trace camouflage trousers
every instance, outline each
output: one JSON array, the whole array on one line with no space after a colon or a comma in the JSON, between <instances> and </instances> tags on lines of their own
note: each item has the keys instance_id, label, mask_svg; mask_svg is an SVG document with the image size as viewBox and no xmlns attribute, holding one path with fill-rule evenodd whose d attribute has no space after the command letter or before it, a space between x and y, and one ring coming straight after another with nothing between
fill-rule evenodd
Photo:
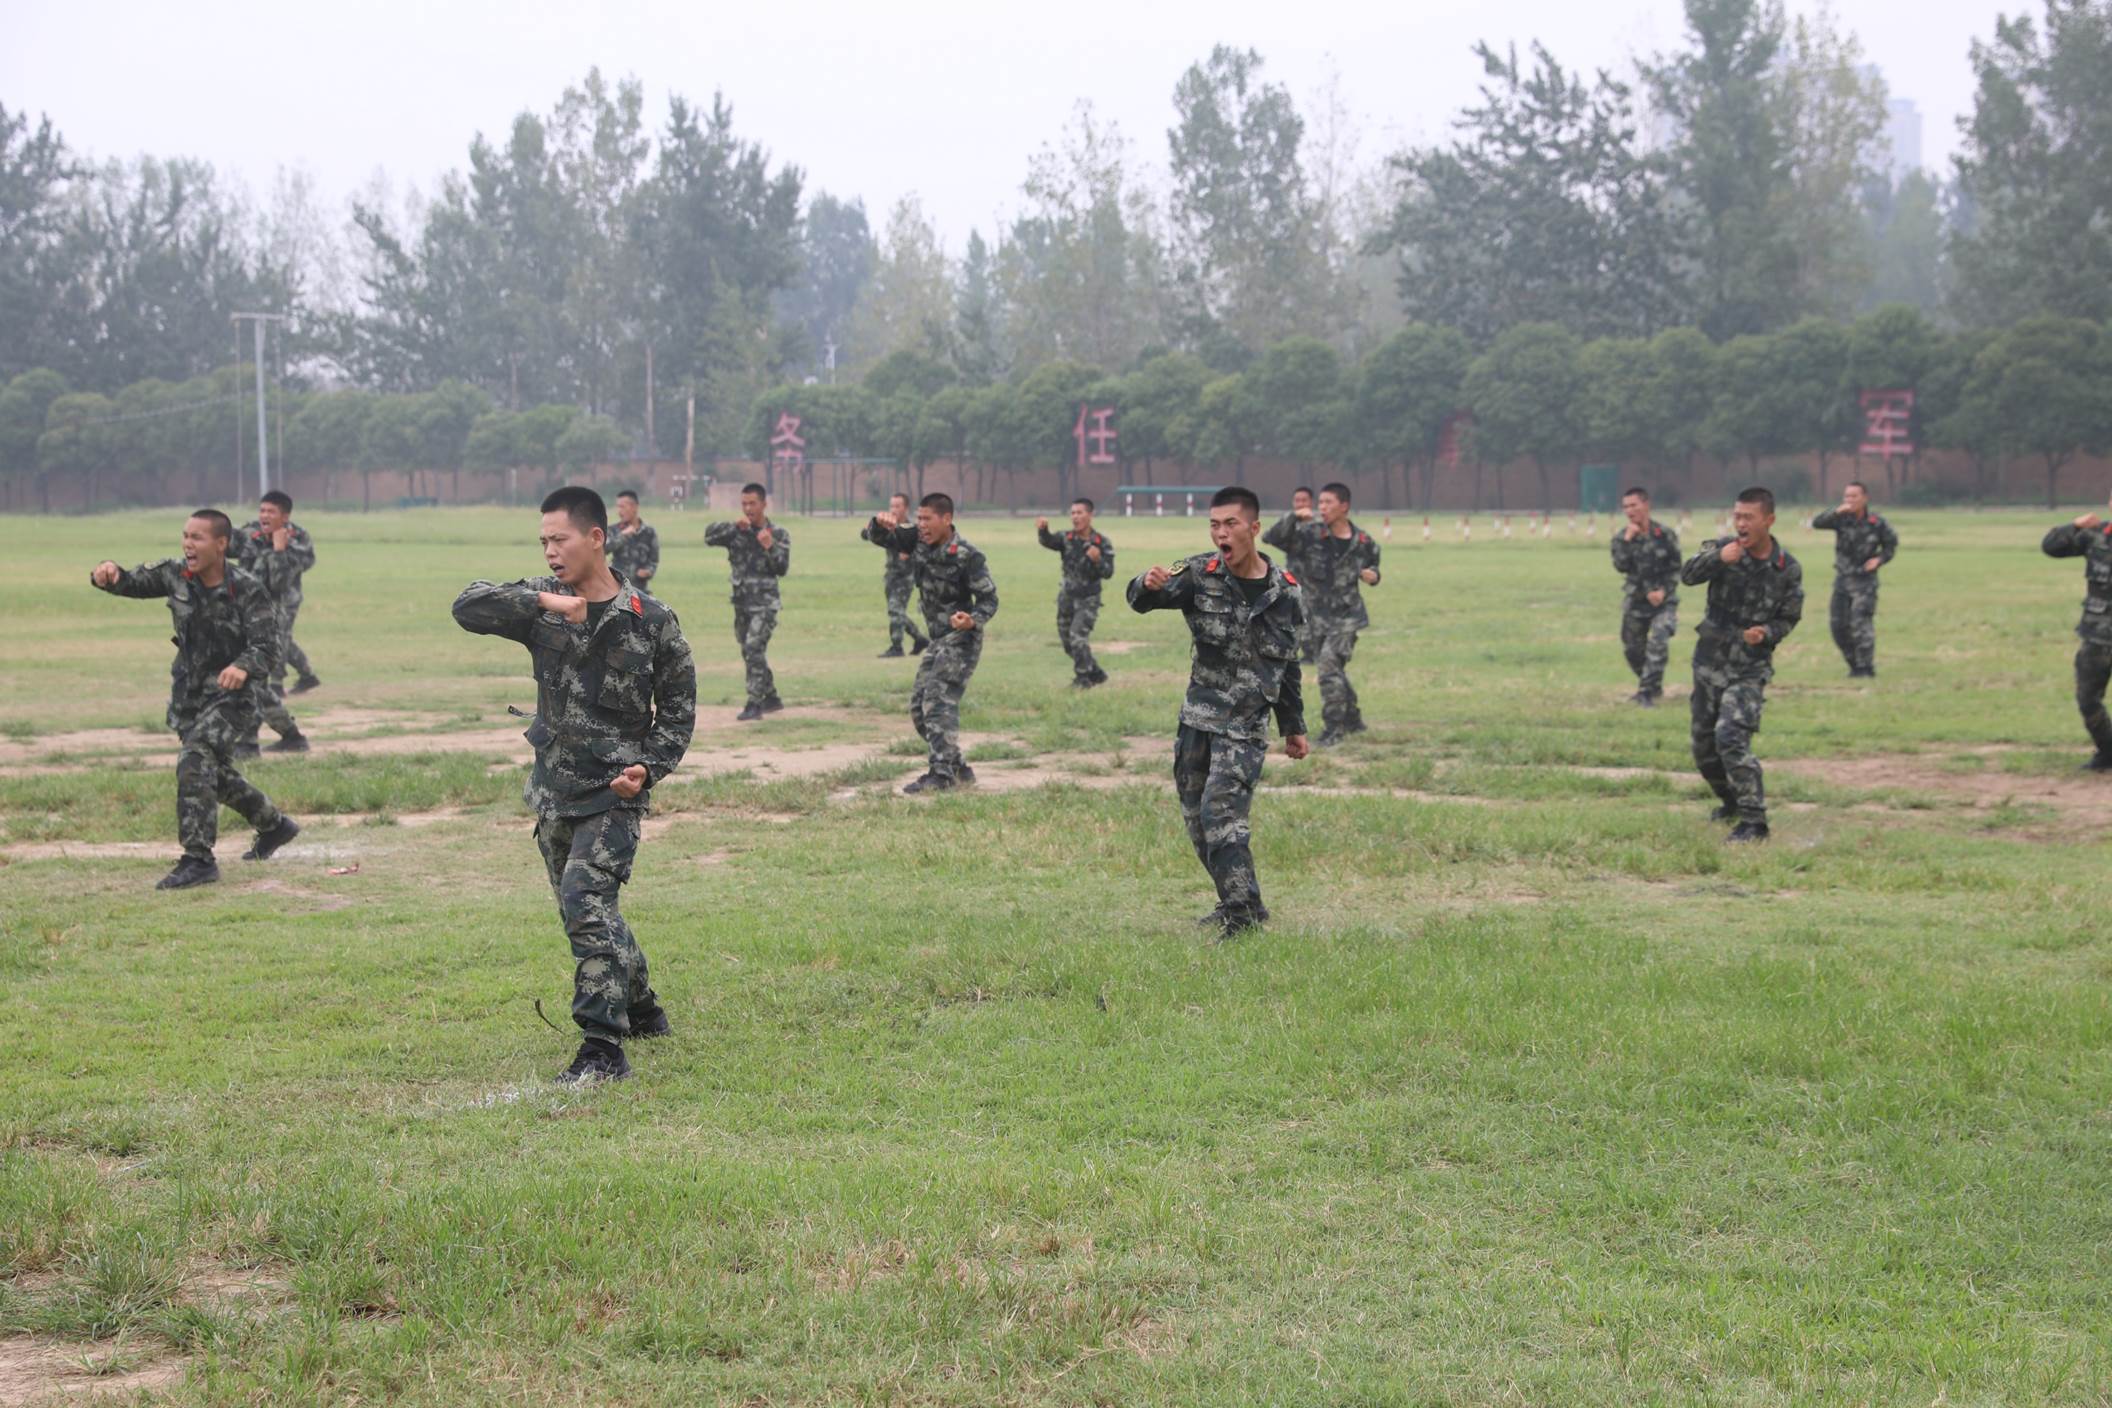
<instances>
[{"instance_id":1,"label":"camouflage trousers","mask_svg":"<svg viewBox=\"0 0 2112 1408\"><path fill-rule=\"evenodd\" d=\"M891 648L901 649L905 632L913 642L923 642L926 638L917 628L909 612L908 604L914 583L911 575L906 573L898 574L889 573L884 582Z\"/></svg>"},{"instance_id":2,"label":"camouflage trousers","mask_svg":"<svg viewBox=\"0 0 2112 1408\"><path fill-rule=\"evenodd\" d=\"M1090 647L1090 637L1096 625L1101 605L1100 596L1075 597L1068 593L1059 593L1057 607L1057 628L1060 641L1072 660L1075 676L1082 680L1098 677L1099 668Z\"/></svg>"},{"instance_id":3,"label":"camouflage trousers","mask_svg":"<svg viewBox=\"0 0 2112 1408\"><path fill-rule=\"evenodd\" d=\"M1358 629L1354 627L1339 627L1321 623L1310 628L1316 654L1316 665L1324 725L1331 729L1354 728L1362 725L1357 693L1346 673L1357 642Z\"/></svg>"},{"instance_id":4,"label":"camouflage trousers","mask_svg":"<svg viewBox=\"0 0 2112 1408\"><path fill-rule=\"evenodd\" d=\"M982 644L982 630L952 631L935 639L923 656L912 687L909 713L914 727L928 745L929 771L938 776L958 778L965 764L959 745L959 705L979 661Z\"/></svg>"},{"instance_id":5,"label":"camouflage trousers","mask_svg":"<svg viewBox=\"0 0 2112 1408\"><path fill-rule=\"evenodd\" d=\"M2112 758L2112 716L2108 716L2105 701L2108 683L2112 681L2112 644L2085 642L2081 644L2074 661L2076 699L2085 726L2099 753Z\"/></svg>"},{"instance_id":6,"label":"camouflage trousers","mask_svg":"<svg viewBox=\"0 0 2112 1408\"><path fill-rule=\"evenodd\" d=\"M1836 575L1830 607L1830 621L1833 638L1851 671L1874 671L1875 632L1874 621L1878 597L1878 579L1874 576Z\"/></svg>"},{"instance_id":7,"label":"camouflage trousers","mask_svg":"<svg viewBox=\"0 0 2112 1408\"><path fill-rule=\"evenodd\" d=\"M1224 913L1266 916L1251 851L1249 813L1266 754L1265 742L1232 738L1183 724L1178 731L1174 753L1174 775L1183 821L1196 853L1213 882Z\"/></svg>"},{"instance_id":8,"label":"camouflage trousers","mask_svg":"<svg viewBox=\"0 0 2112 1408\"><path fill-rule=\"evenodd\" d=\"M1762 768L1751 747L1752 736L1760 729L1768 673L1731 672L1717 661L1714 647L1704 640L1696 648L1691 699L1690 744L1700 774L1724 804L1735 809L1741 821L1765 822L1766 812Z\"/></svg>"},{"instance_id":9,"label":"camouflage trousers","mask_svg":"<svg viewBox=\"0 0 2112 1408\"><path fill-rule=\"evenodd\" d=\"M767 649L777 621L779 606L774 600L749 604L734 603L733 630L744 664L747 703L757 706L777 698L773 674L767 661Z\"/></svg>"},{"instance_id":10,"label":"camouflage trousers","mask_svg":"<svg viewBox=\"0 0 2112 1408\"><path fill-rule=\"evenodd\" d=\"M1661 694L1670 644L1677 631L1677 603L1675 598L1655 607L1649 606L1646 598L1641 598L1624 609L1621 627L1621 640L1628 667L1637 675L1639 691L1653 695Z\"/></svg>"},{"instance_id":11,"label":"camouflage trousers","mask_svg":"<svg viewBox=\"0 0 2112 1408\"><path fill-rule=\"evenodd\" d=\"M233 692L215 690L200 700L172 699L167 721L181 740L177 766L177 822L183 854L201 860L213 860L221 805L231 808L260 833L277 826L283 818L279 809L235 768L231 757L238 742L256 732L255 685Z\"/></svg>"},{"instance_id":12,"label":"camouflage trousers","mask_svg":"<svg viewBox=\"0 0 2112 1408\"><path fill-rule=\"evenodd\" d=\"M294 618L298 611L298 605L290 608L280 608L282 618L278 635L279 660L267 678L256 682L257 710L243 743L252 747L257 743L261 725L268 724L281 738L299 733L298 725L285 702L285 682L290 666L296 671L296 678L305 678L311 673L305 656L293 642L292 633Z\"/></svg>"},{"instance_id":13,"label":"camouflage trousers","mask_svg":"<svg viewBox=\"0 0 2112 1408\"><path fill-rule=\"evenodd\" d=\"M648 981L648 962L619 910L619 889L630 877L640 837L644 808L620 805L598 814L576 818L540 816L535 833L575 961L573 1019L587 1036L616 1041L630 1033L632 1013L643 1019L658 1009L657 999Z\"/></svg>"}]
</instances>

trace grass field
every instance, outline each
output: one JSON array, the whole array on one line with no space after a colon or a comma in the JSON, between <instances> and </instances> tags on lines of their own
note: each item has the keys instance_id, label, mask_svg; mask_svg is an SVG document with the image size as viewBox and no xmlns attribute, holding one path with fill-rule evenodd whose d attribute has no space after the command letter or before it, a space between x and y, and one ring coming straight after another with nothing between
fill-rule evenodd
<instances>
[{"instance_id":1,"label":"grass field","mask_svg":"<svg viewBox=\"0 0 2112 1408\"><path fill-rule=\"evenodd\" d=\"M1600 539L1396 538L1354 671L1374 733L1300 765L1272 756L1254 820L1270 930L1213 946L1189 922L1210 904L1165 776L1187 648L1177 618L1103 612L1107 688L1077 696L1052 628L1054 564L1023 519L963 522L991 559L1004 603L963 713L983 787L927 801L894 793L922 762L903 710L912 662L884 660L878 557L844 520L799 521L774 659L789 714L743 727L721 555L700 547L701 520L664 515L660 585L698 649L703 725L686 771L662 789L626 905L678 1034L634 1051L635 1080L581 1094L548 1083L573 1050L530 1006L566 1020L570 962L518 799L526 652L456 630L446 608L465 580L540 572L528 512L308 518L321 552L299 632L327 685L295 701L319 749L251 772L309 830L268 866L233 861L246 838L229 815L218 887L153 893L174 852L166 610L90 590L88 567L172 552L180 513L6 523L25 547L0 562L0 1157L0 1400L102 1384L176 1403L2112 1403L2112 950L2103 898L2112 780L2085 776L2068 672L2082 571L2037 551L2053 515L1904 513L1879 620L1879 680L1851 683L1826 631L1831 538L1781 524L1808 571L1806 624L1782 651L1762 735L1776 839L1728 851L1687 757L1684 680L1701 593L1686 594L1665 709L1635 711L1616 636L1618 586ZM1122 579L1206 543L1196 522L1111 520Z\"/></svg>"}]
</instances>

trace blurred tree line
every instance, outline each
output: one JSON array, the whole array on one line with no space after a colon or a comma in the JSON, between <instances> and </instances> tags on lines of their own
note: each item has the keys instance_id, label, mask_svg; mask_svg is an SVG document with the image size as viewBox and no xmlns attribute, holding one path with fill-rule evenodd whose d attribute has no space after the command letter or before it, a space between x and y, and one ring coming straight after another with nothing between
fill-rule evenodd
<instances>
[{"instance_id":1,"label":"blurred tree line","mask_svg":"<svg viewBox=\"0 0 2112 1408\"><path fill-rule=\"evenodd\" d=\"M36 501L55 475L78 477L91 501L227 463L242 383L229 313L257 307L291 312L286 391L272 407L289 463L337 470L507 468L552 476L599 457L757 454L778 410L805 414L832 454L969 461L993 497L1007 472L1067 463L1079 397L1118 405L1126 470L1162 461L1228 475L1256 455L1383 476L1387 498L1427 501L1440 430L1462 426L1469 463L1534 462L1544 482L1583 459L1654 465L1683 482L1783 453L1845 453L1861 429L1854 393L1878 385L1917 389L1920 442L1964 450L1984 476L2022 456L2044 466L2051 491L2067 458L2107 444L2105 328L2112 302L2112 0L2045 0L2041 15L2005 17L1970 52L1977 97L1949 178L1886 170L1882 83L1826 17L1788 20L1777 0L1687 0L1683 43L1622 73L1574 71L1544 47L1475 50L1483 84L1446 139L1368 160L1335 91L1297 101L1254 52L1219 46L1179 78L1160 171L1087 105L1027 165L1015 214L951 252L913 197L872 223L862 201L807 189L802 173L740 135L723 100L701 109L678 97L652 126L638 84L590 73L545 113L523 112L424 201L376 185L333 221L300 177L283 178L262 208L190 159L85 163L46 122L0 107L0 470L10 502Z\"/></svg>"}]
</instances>

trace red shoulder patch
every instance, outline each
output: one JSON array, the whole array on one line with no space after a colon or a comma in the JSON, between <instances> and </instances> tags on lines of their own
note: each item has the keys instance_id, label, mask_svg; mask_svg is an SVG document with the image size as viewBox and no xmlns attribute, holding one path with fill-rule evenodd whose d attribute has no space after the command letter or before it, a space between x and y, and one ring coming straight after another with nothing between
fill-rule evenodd
<instances>
[{"instance_id":1,"label":"red shoulder patch","mask_svg":"<svg viewBox=\"0 0 2112 1408\"><path fill-rule=\"evenodd\" d=\"M642 614L642 602L639 596L634 593L630 599L630 608L633 612Z\"/></svg>"},{"instance_id":2,"label":"red shoulder patch","mask_svg":"<svg viewBox=\"0 0 2112 1408\"><path fill-rule=\"evenodd\" d=\"M1104 539L1096 533L1093 537L1093 542L1095 546L1103 545Z\"/></svg>"},{"instance_id":3,"label":"red shoulder patch","mask_svg":"<svg viewBox=\"0 0 2112 1408\"><path fill-rule=\"evenodd\" d=\"M1220 564L1220 559L1216 557L1212 557L1206 564L1205 571L1209 573L1215 573L1219 570Z\"/></svg>"},{"instance_id":4,"label":"red shoulder patch","mask_svg":"<svg viewBox=\"0 0 2112 1408\"><path fill-rule=\"evenodd\" d=\"M958 555L960 549L958 542L950 543L948 549L949 555Z\"/></svg>"},{"instance_id":5,"label":"red shoulder patch","mask_svg":"<svg viewBox=\"0 0 2112 1408\"><path fill-rule=\"evenodd\" d=\"M1288 585L1295 586L1299 585L1298 581L1295 576L1290 570L1286 569L1283 573L1284 580Z\"/></svg>"},{"instance_id":6,"label":"red shoulder patch","mask_svg":"<svg viewBox=\"0 0 2112 1408\"><path fill-rule=\"evenodd\" d=\"M1368 535L1360 531L1358 535L1358 540L1360 544L1368 545L1371 541Z\"/></svg>"}]
</instances>

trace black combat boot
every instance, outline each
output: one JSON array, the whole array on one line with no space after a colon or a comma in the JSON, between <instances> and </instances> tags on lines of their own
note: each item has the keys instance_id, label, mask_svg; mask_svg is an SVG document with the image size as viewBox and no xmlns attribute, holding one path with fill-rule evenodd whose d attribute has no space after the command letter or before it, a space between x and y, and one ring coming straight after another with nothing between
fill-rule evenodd
<instances>
[{"instance_id":1,"label":"black combat boot","mask_svg":"<svg viewBox=\"0 0 2112 1408\"><path fill-rule=\"evenodd\" d=\"M763 701L760 707L764 714L779 712L785 708L784 702L777 694L773 693Z\"/></svg>"},{"instance_id":2,"label":"black combat boot","mask_svg":"<svg viewBox=\"0 0 2112 1408\"><path fill-rule=\"evenodd\" d=\"M1738 810L1734 803L1721 803L1710 814L1710 820L1721 823L1726 822L1736 822L1738 818Z\"/></svg>"},{"instance_id":3,"label":"black combat boot","mask_svg":"<svg viewBox=\"0 0 2112 1408\"><path fill-rule=\"evenodd\" d=\"M302 676L297 680L296 684L289 689L288 693L294 695L306 693L320 686L321 682L317 676L311 674Z\"/></svg>"},{"instance_id":4,"label":"black combat boot","mask_svg":"<svg viewBox=\"0 0 2112 1408\"><path fill-rule=\"evenodd\" d=\"M952 789L958 785L955 778L928 771L903 787L903 792L907 795L917 795L929 792L934 793Z\"/></svg>"},{"instance_id":5,"label":"black combat boot","mask_svg":"<svg viewBox=\"0 0 2112 1408\"><path fill-rule=\"evenodd\" d=\"M924 652L930 644L929 639L922 636L916 636L910 653L915 656Z\"/></svg>"},{"instance_id":6,"label":"black combat boot","mask_svg":"<svg viewBox=\"0 0 2112 1408\"><path fill-rule=\"evenodd\" d=\"M1107 683L1109 678L1105 670L1096 665L1091 672L1092 683L1096 685Z\"/></svg>"},{"instance_id":7,"label":"black combat boot","mask_svg":"<svg viewBox=\"0 0 2112 1408\"><path fill-rule=\"evenodd\" d=\"M763 710L760 705L752 702L745 705L743 709L737 714L736 721L744 722L760 720L763 716Z\"/></svg>"},{"instance_id":8,"label":"black combat boot","mask_svg":"<svg viewBox=\"0 0 2112 1408\"><path fill-rule=\"evenodd\" d=\"M631 1068L619 1044L596 1038L586 1038L569 1067L556 1078L558 1084L572 1085L627 1079L631 1074Z\"/></svg>"},{"instance_id":9,"label":"black combat boot","mask_svg":"<svg viewBox=\"0 0 2112 1408\"><path fill-rule=\"evenodd\" d=\"M1658 700L1657 692L1646 690L1639 690L1630 697L1630 703L1643 708L1654 708Z\"/></svg>"},{"instance_id":10,"label":"black combat boot","mask_svg":"<svg viewBox=\"0 0 2112 1408\"><path fill-rule=\"evenodd\" d=\"M156 890L174 890L215 883L221 878L216 862L210 859L201 860L187 855L178 860L173 869L156 884Z\"/></svg>"},{"instance_id":11,"label":"black combat boot","mask_svg":"<svg viewBox=\"0 0 2112 1408\"><path fill-rule=\"evenodd\" d=\"M267 859L297 836L301 829L291 818L283 816L278 824L269 830L260 832L251 848L242 854L243 861L261 861Z\"/></svg>"},{"instance_id":12,"label":"black combat boot","mask_svg":"<svg viewBox=\"0 0 2112 1408\"><path fill-rule=\"evenodd\" d=\"M1221 937L1227 941L1250 931L1262 929L1266 924L1269 916L1264 909L1240 907L1226 909L1221 916Z\"/></svg>"},{"instance_id":13,"label":"black combat boot","mask_svg":"<svg viewBox=\"0 0 2112 1408\"><path fill-rule=\"evenodd\" d=\"M234 760L241 761L258 759L261 751L256 740L252 739L247 741L238 743L231 749L231 756Z\"/></svg>"},{"instance_id":14,"label":"black combat boot","mask_svg":"<svg viewBox=\"0 0 2112 1408\"><path fill-rule=\"evenodd\" d=\"M1727 843L1746 843L1767 841L1770 834L1768 824L1763 821L1742 820L1738 823L1726 838Z\"/></svg>"},{"instance_id":15,"label":"black combat boot","mask_svg":"<svg viewBox=\"0 0 2112 1408\"><path fill-rule=\"evenodd\" d=\"M297 729L293 732L283 735L272 744L266 747L261 751L279 754L308 753L311 748L310 740Z\"/></svg>"},{"instance_id":16,"label":"black combat boot","mask_svg":"<svg viewBox=\"0 0 2112 1408\"><path fill-rule=\"evenodd\" d=\"M1315 745L1321 748L1332 748L1339 744L1345 737L1345 733L1333 725L1327 725L1323 730L1320 736L1314 741Z\"/></svg>"},{"instance_id":17,"label":"black combat boot","mask_svg":"<svg viewBox=\"0 0 2112 1408\"><path fill-rule=\"evenodd\" d=\"M878 658L901 658L905 656L905 652L899 642L893 644L887 649L879 653Z\"/></svg>"},{"instance_id":18,"label":"black combat boot","mask_svg":"<svg viewBox=\"0 0 2112 1408\"><path fill-rule=\"evenodd\" d=\"M671 1025L664 1009L656 1003L648 1008L631 1008L628 1014L630 1036L635 1039L653 1039L671 1035Z\"/></svg>"},{"instance_id":19,"label":"black combat boot","mask_svg":"<svg viewBox=\"0 0 2112 1408\"><path fill-rule=\"evenodd\" d=\"M2104 751L2098 751L2081 765L2080 770L2094 772L2112 771L2112 754Z\"/></svg>"}]
</instances>

